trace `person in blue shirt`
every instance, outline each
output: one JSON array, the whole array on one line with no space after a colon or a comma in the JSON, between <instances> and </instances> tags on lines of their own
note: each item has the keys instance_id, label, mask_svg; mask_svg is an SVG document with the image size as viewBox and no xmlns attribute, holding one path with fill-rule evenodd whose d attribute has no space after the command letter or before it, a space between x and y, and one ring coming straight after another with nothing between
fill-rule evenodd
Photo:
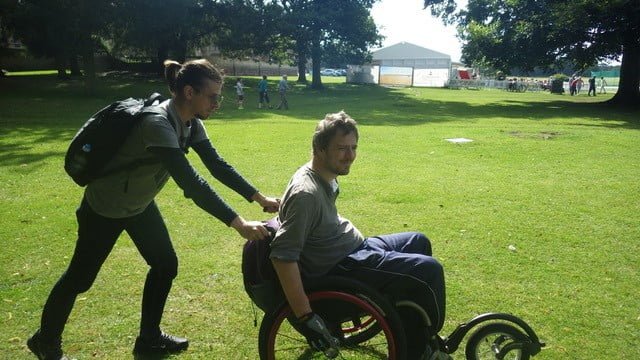
<instances>
[{"instance_id":1,"label":"person in blue shirt","mask_svg":"<svg viewBox=\"0 0 640 360\"><path fill-rule=\"evenodd\" d=\"M259 103L258 107L262 109L264 104L265 108L267 105L270 109L271 108L270 103L270 101L268 93L268 87L267 76L263 74L262 79L258 84L259 98Z\"/></svg>"}]
</instances>

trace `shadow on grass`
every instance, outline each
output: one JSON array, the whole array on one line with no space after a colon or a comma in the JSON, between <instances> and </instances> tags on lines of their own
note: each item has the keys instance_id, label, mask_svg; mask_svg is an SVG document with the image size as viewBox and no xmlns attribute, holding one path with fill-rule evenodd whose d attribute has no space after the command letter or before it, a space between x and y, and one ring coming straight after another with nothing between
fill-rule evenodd
<instances>
[{"instance_id":1,"label":"shadow on grass","mask_svg":"<svg viewBox=\"0 0 640 360\"><path fill-rule=\"evenodd\" d=\"M585 99L574 99L560 96L551 100L547 94L540 94L539 99L530 93L518 94L496 91L473 91L441 89L389 88L372 85L328 84L324 90L313 90L302 84L290 83L292 88L288 95L291 110L257 109L257 78L245 78L246 92L245 110L236 110L235 93L230 79L224 89L225 100L223 106L213 118L224 121L262 120L268 117L280 116L297 120L317 121L327 113L343 109L352 115L361 124L377 126L406 126L464 120L472 122L483 119L519 119L530 121L552 119L587 119L595 122L577 123L573 125L615 128L640 129L637 113L617 110L602 103L580 102ZM38 162L52 156L64 156L62 151L32 151L34 146L71 138L91 114L113 101L131 96L144 97L155 91L166 93L166 86L161 79L150 77L117 75L99 78L95 91L87 92L81 80L60 81L51 75L0 78L0 167ZM280 100L276 90L278 78L272 77L269 81L271 104L275 109Z\"/></svg>"},{"instance_id":2,"label":"shadow on grass","mask_svg":"<svg viewBox=\"0 0 640 360\"><path fill-rule=\"evenodd\" d=\"M290 110L270 110L253 108L251 103L245 105L245 110L236 110L234 106L223 108L216 118L230 121L260 119L265 117L264 112L271 112L300 120L319 120L325 113L338 111L343 109L353 116L360 124L390 126L407 126L452 121L508 118L525 120L568 119L582 118L601 122L588 125L593 126L617 128L640 129L640 121L636 120L638 113L612 108L604 103L576 102L559 94L556 99L549 99L549 94L539 93L541 100L532 100L532 94L514 94L497 90L475 91L440 89L429 89L425 96L419 96L409 91L372 85L330 84L323 90L311 90L302 85L296 85L289 95ZM488 96L496 100L474 103L468 100L474 97ZM509 99L520 95L524 95L522 100ZM272 96L272 100L277 100L277 96Z\"/></svg>"},{"instance_id":3,"label":"shadow on grass","mask_svg":"<svg viewBox=\"0 0 640 360\"><path fill-rule=\"evenodd\" d=\"M67 134L67 131L58 131L51 129L46 135L33 140L25 141L19 141L19 143L8 144L0 143L0 167L15 166L23 166L28 164L41 163L52 157L61 158L66 154L62 151L48 150L49 151L34 150L35 147L41 143L51 141L52 139L59 140L62 134ZM29 168L32 170L35 168L31 167Z\"/></svg>"}]
</instances>

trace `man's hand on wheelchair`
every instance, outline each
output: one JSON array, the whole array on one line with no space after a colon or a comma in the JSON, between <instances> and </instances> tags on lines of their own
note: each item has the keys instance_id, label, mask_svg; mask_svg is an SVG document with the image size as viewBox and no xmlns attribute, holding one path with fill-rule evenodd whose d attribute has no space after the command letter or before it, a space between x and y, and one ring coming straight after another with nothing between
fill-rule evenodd
<instances>
[{"instance_id":1,"label":"man's hand on wheelchair","mask_svg":"<svg viewBox=\"0 0 640 360\"><path fill-rule=\"evenodd\" d=\"M315 349L324 353L328 358L336 358L339 352L339 340L331 335L324 322L321 317L316 314L311 312L298 319L298 329L305 337L310 345Z\"/></svg>"}]
</instances>

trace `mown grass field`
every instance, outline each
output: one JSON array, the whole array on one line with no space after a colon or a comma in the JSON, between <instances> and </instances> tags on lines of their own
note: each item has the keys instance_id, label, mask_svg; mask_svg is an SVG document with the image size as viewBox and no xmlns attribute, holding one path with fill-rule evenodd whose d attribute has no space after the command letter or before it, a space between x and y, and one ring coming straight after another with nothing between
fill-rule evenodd
<instances>
[{"instance_id":1,"label":"mown grass field","mask_svg":"<svg viewBox=\"0 0 640 360\"><path fill-rule=\"evenodd\" d=\"M257 110L257 78L246 79L248 88L245 110L235 110L231 78L227 83L224 107L207 122L208 133L220 153L265 194L280 196L291 174L310 157L310 139L316 122L326 113L344 109L360 123L359 155L350 175L341 179L340 213L354 222L366 236L414 229L426 233L432 240L436 256L444 264L447 281L447 318L444 335L475 315L490 311L508 312L523 317L548 345L535 359L640 359L640 125L639 114L613 110L594 103L607 97L561 96L544 93L511 93L497 90L397 89L343 84L332 78L325 91L313 91L297 84L290 93L290 111ZM83 193L64 173L62 164L66 147L80 125L96 110L113 101L130 96L143 97L156 90L166 92L164 83L151 78L113 77L102 79L96 92L88 94L79 82L57 82L51 75L0 78L0 359L30 359L24 342L38 326L40 311L49 291L66 266L74 248L76 225L74 212ZM243 239L186 199L172 181L157 198L180 258L180 271L169 298L163 322L165 331L190 337L190 349L175 359L257 359L257 336L251 304L242 287L240 260ZM128 359L138 330L140 299L147 267L126 235L122 236L90 291L79 297L64 334L64 351L79 359ZM213 187L246 219L263 219L267 215L212 179ZM277 104L276 77L271 79L271 102ZM465 137L474 142L454 145L444 139ZM204 167L192 152L189 159L206 175ZM453 358L463 359L461 350Z\"/></svg>"}]
</instances>

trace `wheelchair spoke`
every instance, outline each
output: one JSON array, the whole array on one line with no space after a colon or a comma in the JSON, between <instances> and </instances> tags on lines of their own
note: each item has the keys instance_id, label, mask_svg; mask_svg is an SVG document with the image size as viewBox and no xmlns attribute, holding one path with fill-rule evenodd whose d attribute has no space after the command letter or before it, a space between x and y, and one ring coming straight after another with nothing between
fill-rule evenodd
<instances>
[{"instance_id":1,"label":"wheelchair spoke","mask_svg":"<svg viewBox=\"0 0 640 360\"><path fill-rule=\"evenodd\" d=\"M391 325L386 317L375 306L371 306L367 301L355 295L328 291L316 296L309 296L312 307L319 316L324 319L330 329L341 341L339 359L389 359L393 360L398 358L397 350L405 345L398 345L393 328L400 322L395 322ZM304 338L287 319L292 312L286 307L272 317L262 322L261 330L262 358L266 360L311 359L326 359L325 355L321 352L312 350Z\"/></svg>"}]
</instances>

